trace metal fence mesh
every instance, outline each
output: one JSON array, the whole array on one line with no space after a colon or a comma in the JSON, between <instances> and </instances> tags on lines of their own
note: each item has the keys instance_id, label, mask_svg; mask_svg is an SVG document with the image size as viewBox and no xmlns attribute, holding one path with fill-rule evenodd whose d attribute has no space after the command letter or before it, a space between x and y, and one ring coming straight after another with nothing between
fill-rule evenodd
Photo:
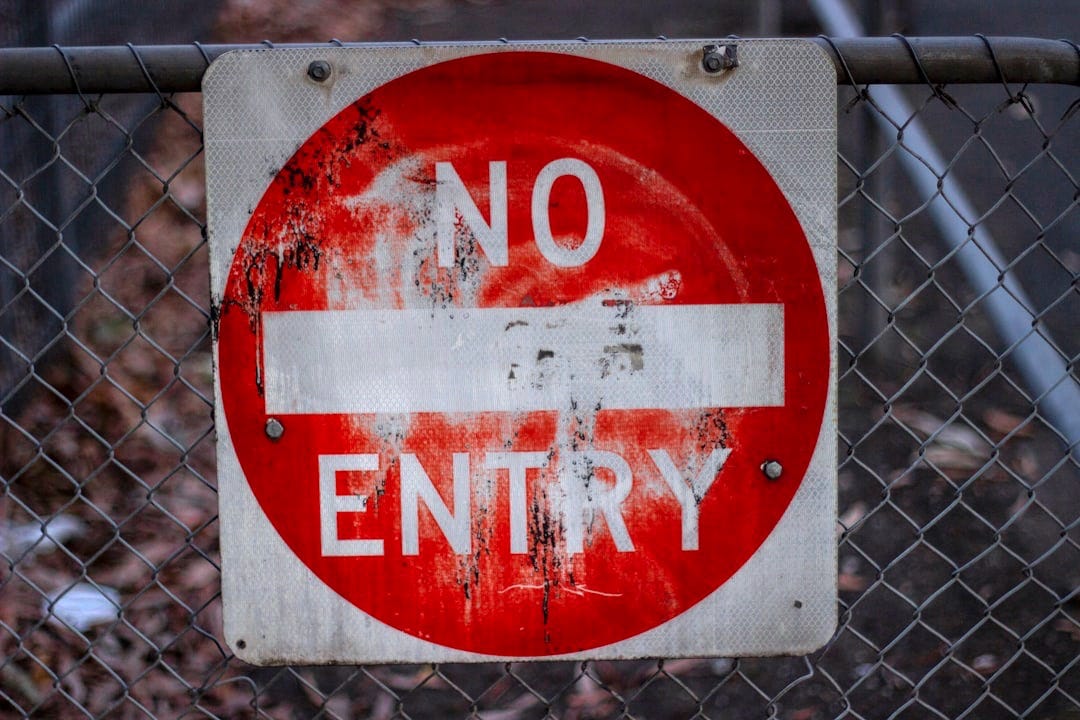
<instances>
[{"instance_id":1,"label":"metal fence mesh","mask_svg":"<svg viewBox=\"0 0 1080 720\"><path fill-rule=\"evenodd\" d=\"M231 657L221 634L200 97L196 94L11 96L0 102L0 504L0 715L66 717L521 717L648 717L915 718L1080 717L1080 469L1065 437L1013 363L1022 340L1001 341L986 300L967 280L959 261L963 246L996 247L1004 261L997 283L1013 278L1026 288L1030 330L1051 342L1070 373L1051 384L1075 384L1080 350L1079 122L1075 87L934 86L929 83L903 92L916 111L909 117L887 116L877 87L844 88L840 100L839 477L840 625L828 647L807 657L419 666L254 668ZM976 208L958 248L943 242L931 208L944 202L962 216L947 188L955 180ZM929 128L946 164L938 168L908 142L917 123ZM922 193L904 163L914 154L938 176L937 191Z\"/></svg>"}]
</instances>

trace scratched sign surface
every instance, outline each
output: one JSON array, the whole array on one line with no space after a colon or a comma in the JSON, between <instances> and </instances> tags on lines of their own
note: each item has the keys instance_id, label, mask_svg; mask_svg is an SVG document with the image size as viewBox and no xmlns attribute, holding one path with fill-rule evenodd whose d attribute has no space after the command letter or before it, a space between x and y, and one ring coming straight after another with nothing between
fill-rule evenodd
<instances>
[{"instance_id":1,"label":"scratched sign surface","mask_svg":"<svg viewBox=\"0 0 1080 720\"><path fill-rule=\"evenodd\" d=\"M205 84L226 633L238 655L259 663L758 653L808 650L828 638L835 616L833 273L835 238L834 82L832 67L810 43L749 41L740 45L740 67L711 75L700 68L701 43L376 48L232 53L209 70ZM307 72L313 60L327 63L329 78Z\"/></svg>"}]
</instances>

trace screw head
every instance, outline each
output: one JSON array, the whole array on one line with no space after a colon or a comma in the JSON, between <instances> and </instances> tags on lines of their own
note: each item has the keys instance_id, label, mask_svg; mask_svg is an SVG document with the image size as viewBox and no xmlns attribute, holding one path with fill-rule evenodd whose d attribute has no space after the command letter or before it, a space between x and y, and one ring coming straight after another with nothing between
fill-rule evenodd
<instances>
[{"instance_id":1,"label":"screw head","mask_svg":"<svg viewBox=\"0 0 1080 720\"><path fill-rule=\"evenodd\" d=\"M778 462L774 460L769 460L762 464L761 468L766 477L771 480L775 480L780 478L783 471L782 465Z\"/></svg>"},{"instance_id":2,"label":"screw head","mask_svg":"<svg viewBox=\"0 0 1080 720\"><path fill-rule=\"evenodd\" d=\"M280 421L275 418L270 418L266 421L265 428L266 435L271 439L274 440L281 438L284 433L284 427Z\"/></svg>"},{"instance_id":3,"label":"screw head","mask_svg":"<svg viewBox=\"0 0 1080 720\"><path fill-rule=\"evenodd\" d=\"M309 77L317 82L321 82L327 79L331 73L331 66L325 61L321 60L311 61L308 67L307 73Z\"/></svg>"},{"instance_id":4,"label":"screw head","mask_svg":"<svg viewBox=\"0 0 1080 720\"><path fill-rule=\"evenodd\" d=\"M702 66L705 71L711 74L714 74L726 69L732 69L738 65L736 49L736 45L719 45L711 44L703 47Z\"/></svg>"}]
</instances>

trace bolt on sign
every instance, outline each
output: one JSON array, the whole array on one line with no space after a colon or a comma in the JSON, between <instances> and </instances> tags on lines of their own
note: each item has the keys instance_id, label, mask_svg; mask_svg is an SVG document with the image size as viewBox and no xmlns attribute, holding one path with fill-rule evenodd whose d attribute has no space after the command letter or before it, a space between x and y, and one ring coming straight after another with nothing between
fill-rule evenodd
<instances>
[{"instance_id":1,"label":"bolt on sign","mask_svg":"<svg viewBox=\"0 0 1080 720\"><path fill-rule=\"evenodd\" d=\"M204 80L225 631L235 653L256 664L762 654L810 651L827 641L835 626L835 77L832 63L812 42L741 41L721 48L699 42L577 43L279 49L228 53L212 65Z\"/></svg>"}]
</instances>

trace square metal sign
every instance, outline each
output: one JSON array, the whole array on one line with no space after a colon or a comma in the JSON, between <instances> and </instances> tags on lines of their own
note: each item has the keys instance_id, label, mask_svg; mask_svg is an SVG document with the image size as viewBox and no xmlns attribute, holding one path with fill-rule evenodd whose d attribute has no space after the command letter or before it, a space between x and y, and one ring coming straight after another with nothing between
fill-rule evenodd
<instances>
[{"instance_id":1,"label":"square metal sign","mask_svg":"<svg viewBox=\"0 0 1080 720\"><path fill-rule=\"evenodd\" d=\"M738 40L711 49L690 41L381 46L237 51L218 58L203 78L225 630L235 654L256 664L754 655L807 652L827 642L836 624L836 309L836 94L833 64L814 43L796 40Z\"/></svg>"}]
</instances>

